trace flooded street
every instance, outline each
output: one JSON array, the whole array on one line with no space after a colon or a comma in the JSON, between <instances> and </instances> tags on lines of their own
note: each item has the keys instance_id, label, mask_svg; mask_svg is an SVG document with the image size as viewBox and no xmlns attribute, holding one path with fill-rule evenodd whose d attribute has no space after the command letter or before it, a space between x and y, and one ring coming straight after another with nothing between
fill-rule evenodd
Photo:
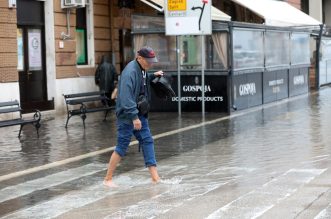
<instances>
[{"instance_id":1,"label":"flooded street","mask_svg":"<svg viewBox=\"0 0 331 219\"><path fill-rule=\"evenodd\" d=\"M171 218L314 218L319 219L331 217L331 88L325 87L319 91L247 110L236 112L230 116L208 112L203 120L200 113L185 113L179 118L176 113L151 113L150 118L151 129L154 136L161 183L152 186L148 172L144 167L143 156L138 150L138 145L134 141L127 154L118 167L114 180L120 187L110 189L103 186L102 181L107 169L107 163L116 140L114 114L106 122L102 121L102 114L87 115L85 132L80 117L70 119L67 131L64 127L66 116L49 117L43 121L40 131L40 139L36 137L33 127L24 127L21 139L17 139L18 127L2 128L0 135L0 218Z\"/></svg>"}]
</instances>

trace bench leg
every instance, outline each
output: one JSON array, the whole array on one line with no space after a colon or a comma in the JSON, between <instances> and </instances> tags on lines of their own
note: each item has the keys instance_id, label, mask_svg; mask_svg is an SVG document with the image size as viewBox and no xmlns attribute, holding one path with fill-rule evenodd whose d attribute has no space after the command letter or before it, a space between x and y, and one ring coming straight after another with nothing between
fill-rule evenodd
<instances>
[{"instance_id":1,"label":"bench leg","mask_svg":"<svg viewBox=\"0 0 331 219\"><path fill-rule=\"evenodd\" d=\"M41 125L40 126L39 120L35 125L35 126L37 133L38 139L39 137L39 129Z\"/></svg>"},{"instance_id":2,"label":"bench leg","mask_svg":"<svg viewBox=\"0 0 331 219\"><path fill-rule=\"evenodd\" d=\"M39 121L34 124L33 125L35 126L37 133L38 139L39 137L39 129L41 125L40 125ZM22 128L23 130L23 126L26 124L22 124L21 123L19 132L18 136L20 139Z\"/></svg>"},{"instance_id":3,"label":"bench leg","mask_svg":"<svg viewBox=\"0 0 331 219\"><path fill-rule=\"evenodd\" d=\"M82 115L81 113L81 117L83 121L84 130L85 128L85 124L86 114L84 112Z\"/></svg>"},{"instance_id":4,"label":"bench leg","mask_svg":"<svg viewBox=\"0 0 331 219\"><path fill-rule=\"evenodd\" d=\"M25 124L21 124L20 126L19 135L18 133L18 138L20 138L22 129L24 125Z\"/></svg>"},{"instance_id":5,"label":"bench leg","mask_svg":"<svg viewBox=\"0 0 331 219\"><path fill-rule=\"evenodd\" d=\"M67 114L67 118L65 126L65 128L67 128L68 122L71 117L69 114Z\"/></svg>"},{"instance_id":6,"label":"bench leg","mask_svg":"<svg viewBox=\"0 0 331 219\"><path fill-rule=\"evenodd\" d=\"M104 121L106 121L106 119L109 111L108 109L105 113Z\"/></svg>"}]
</instances>

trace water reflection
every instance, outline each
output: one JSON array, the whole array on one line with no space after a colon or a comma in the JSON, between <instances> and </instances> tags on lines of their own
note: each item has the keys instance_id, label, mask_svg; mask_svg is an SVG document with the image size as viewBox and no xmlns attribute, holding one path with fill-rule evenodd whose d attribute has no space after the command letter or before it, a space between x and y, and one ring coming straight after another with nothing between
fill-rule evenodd
<instances>
[{"instance_id":1,"label":"water reflection","mask_svg":"<svg viewBox=\"0 0 331 219\"><path fill-rule=\"evenodd\" d=\"M217 122L207 122L219 118L221 114L206 114L204 125L155 139L156 153L162 180L160 185L151 188L148 172L143 166L144 161L136 146L131 147L128 152L128 156L123 159L114 180L123 187L110 195L100 184L106 168L101 166L99 172L50 187L44 186L42 190L32 192L19 198L2 203L3 214L49 200L49 204L58 197L69 192L74 198L79 197L81 193L92 191L93 195L83 196L90 198L81 199L82 206L103 198L104 216L131 215L154 216L176 206L180 206L198 200L206 194L221 191L217 194L224 200L222 186L228 185L226 192L233 198L238 194L246 193L255 185L262 186L282 174L286 183L286 170L298 168L317 169L321 170L330 167L331 139L329 132L331 125L331 89L329 88L308 96L303 95L290 100L268 105L250 112L234 114L230 119L225 118ZM101 114L88 116L85 131L79 118L72 118L67 129L64 128L65 117L43 121L39 139L35 137L33 127L24 129L21 140L17 138L17 129L9 128L0 133L0 156L1 160L0 170L2 175L95 151L115 145L116 141L116 129L113 117L103 123ZM180 117L175 113L167 113L155 114L151 113L150 118L152 133L156 135L194 125L204 121L200 113L185 113ZM57 172L86 164L107 163L110 154L108 153L79 161L52 171ZM41 172L33 176L28 175L20 179L22 183L34 177L43 178L49 173ZM116 211L108 206L127 206L122 203L134 203L128 207L118 207ZM271 187L282 192L281 187ZM156 211L148 212L149 208ZM275 191L272 195L278 195ZM60 209L64 206L56 206Z\"/></svg>"}]
</instances>

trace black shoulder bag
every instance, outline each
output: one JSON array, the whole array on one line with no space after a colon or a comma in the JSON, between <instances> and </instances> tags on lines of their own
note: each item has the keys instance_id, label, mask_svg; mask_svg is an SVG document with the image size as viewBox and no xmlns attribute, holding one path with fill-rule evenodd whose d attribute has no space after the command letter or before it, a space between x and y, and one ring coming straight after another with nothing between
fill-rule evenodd
<instances>
[{"instance_id":1,"label":"black shoulder bag","mask_svg":"<svg viewBox=\"0 0 331 219\"><path fill-rule=\"evenodd\" d=\"M146 91L145 93L146 87L146 72L142 72L143 76L142 78L142 82L140 88L140 93L138 97L137 103L137 107L140 115L145 115L149 112L150 106L148 100L146 96Z\"/></svg>"}]
</instances>

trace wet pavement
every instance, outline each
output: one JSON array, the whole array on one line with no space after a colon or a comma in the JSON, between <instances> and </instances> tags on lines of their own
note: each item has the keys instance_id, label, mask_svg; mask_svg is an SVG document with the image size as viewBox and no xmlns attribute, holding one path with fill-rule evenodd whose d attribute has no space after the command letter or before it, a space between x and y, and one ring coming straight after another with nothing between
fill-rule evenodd
<instances>
[{"instance_id":1,"label":"wet pavement","mask_svg":"<svg viewBox=\"0 0 331 219\"><path fill-rule=\"evenodd\" d=\"M331 88L325 86L320 91L234 113L230 116L216 113L207 113L203 119L200 113L185 113L180 117L175 113L151 113L149 121L155 141L159 172L162 179L156 186L151 184L148 172L143 166L143 158L134 139L126 157L121 161L113 180L121 187L111 189L104 187L102 183L112 149L116 142L115 119L113 114L104 122L102 113L87 114L85 131L80 117L73 117L65 130L65 115L57 116L48 115L43 119L39 140L33 127L24 126L21 139L17 138L19 127L1 128L0 137L0 218L176 218L331 218Z\"/></svg>"}]
</instances>

